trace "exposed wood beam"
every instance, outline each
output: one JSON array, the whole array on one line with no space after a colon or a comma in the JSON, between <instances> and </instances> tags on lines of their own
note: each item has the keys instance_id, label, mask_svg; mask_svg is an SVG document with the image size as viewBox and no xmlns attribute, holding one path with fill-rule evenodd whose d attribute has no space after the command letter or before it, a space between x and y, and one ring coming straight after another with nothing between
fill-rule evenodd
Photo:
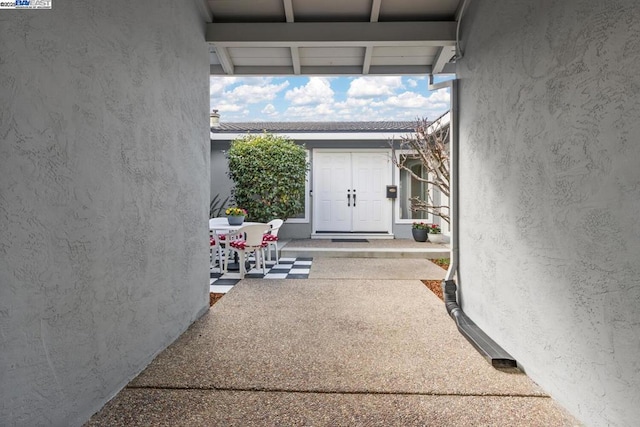
<instances>
[{"instance_id":1,"label":"exposed wood beam","mask_svg":"<svg viewBox=\"0 0 640 427\"><path fill-rule=\"evenodd\" d=\"M433 62L433 74L438 74L443 72L445 66L454 55L455 53L455 46L445 46L440 49Z\"/></svg>"},{"instance_id":2,"label":"exposed wood beam","mask_svg":"<svg viewBox=\"0 0 640 427\"><path fill-rule=\"evenodd\" d=\"M380 8L381 4L381 0L373 0L372 3L370 22L378 22L379 18Z\"/></svg>"},{"instance_id":3,"label":"exposed wood beam","mask_svg":"<svg viewBox=\"0 0 640 427\"><path fill-rule=\"evenodd\" d=\"M300 59L299 55L299 51L298 47L292 47L291 50L291 54L294 73L294 74L299 75L300 75L301 71Z\"/></svg>"},{"instance_id":4,"label":"exposed wood beam","mask_svg":"<svg viewBox=\"0 0 640 427\"><path fill-rule=\"evenodd\" d=\"M217 23L207 24L206 41L222 47L285 47L358 46L365 44L374 44L378 46L431 46L454 45L456 25L455 21L440 21L436 22L330 22L326 23L312 22L277 23Z\"/></svg>"},{"instance_id":5,"label":"exposed wood beam","mask_svg":"<svg viewBox=\"0 0 640 427\"><path fill-rule=\"evenodd\" d=\"M286 22L290 23L294 22L294 14L293 9L292 0L283 0L283 3L285 12Z\"/></svg>"},{"instance_id":6,"label":"exposed wood beam","mask_svg":"<svg viewBox=\"0 0 640 427\"><path fill-rule=\"evenodd\" d=\"M362 74L367 75L365 74L369 74L369 71L371 64L373 50L373 46L367 46L365 49L365 54L363 62L362 70Z\"/></svg>"},{"instance_id":7,"label":"exposed wood beam","mask_svg":"<svg viewBox=\"0 0 640 427\"><path fill-rule=\"evenodd\" d=\"M226 48L220 46L216 46L215 49L216 55L225 73L229 75L234 75L234 66L230 56Z\"/></svg>"}]
</instances>

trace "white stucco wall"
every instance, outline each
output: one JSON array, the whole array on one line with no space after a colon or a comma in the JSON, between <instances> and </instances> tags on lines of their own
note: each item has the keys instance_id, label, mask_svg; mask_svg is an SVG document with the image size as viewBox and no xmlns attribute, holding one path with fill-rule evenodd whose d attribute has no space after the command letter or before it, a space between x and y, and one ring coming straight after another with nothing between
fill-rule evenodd
<instances>
[{"instance_id":1,"label":"white stucco wall","mask_svg":"<svg viewBox=\"0 0 640 427\"><path fill-rule=\"evenodd\" d=\"M208 85L208 51L204 39L204 21L197 1L117 0L104 1L54 0L52 10L0 11L0 243L0 426L70 426L82 424L208 307L207 209L209 192Z\"/></svg>"},{"instance_id":2,"label":"white stucco wall","mask_svg":"<svg viewBox=\"0 0 640 427\"><path fill-rule=\"evenodd\" d=\"M461 297L465 312L519 361L528 374L580 420L591 426L636 426L640 417L640 77L640 4L637 0L532 2L528 0L473 0L462 25L465 57L457 63L460 80L460 125Z\"/></svg>"}]
</instances>

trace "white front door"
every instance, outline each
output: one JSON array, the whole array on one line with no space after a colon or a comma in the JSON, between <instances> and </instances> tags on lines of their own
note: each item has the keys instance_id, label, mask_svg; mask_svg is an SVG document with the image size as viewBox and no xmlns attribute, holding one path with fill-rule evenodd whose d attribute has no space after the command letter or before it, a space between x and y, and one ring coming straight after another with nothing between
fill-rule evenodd
<instances>
[{"instance_id":1,"label":"white front door","mask_svg":"<svg viewBox=\"0 0 640 427\"><path fill-rule=\"evenodd\" d=\"M313 177L314 187L314 227L317 232L390 232L390 221L391 205L386 196L386 185L391 183L391 166L388 153L383 151L373 152L321 152L314 152L314 173Z\"/></svg>"}]
</instances>

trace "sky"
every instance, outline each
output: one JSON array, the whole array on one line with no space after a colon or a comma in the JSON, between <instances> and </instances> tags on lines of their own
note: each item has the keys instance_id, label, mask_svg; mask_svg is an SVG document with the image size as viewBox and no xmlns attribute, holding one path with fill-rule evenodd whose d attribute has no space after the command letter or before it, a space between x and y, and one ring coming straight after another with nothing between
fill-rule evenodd
<instances>
[{"instance_id":1,"label":"sky","mask_svg":"<svg viewBox=\"0 0 640 427\"><path fill-rule=\"evenodd\" d=\"M436 119L449 109L449 89L428 92L428 80L425 75L417 76L296 77L226 77L210 76L210 108L219 110L221 122L292 121L413 121L419 118Z\"/></svg>"}]
</instances>

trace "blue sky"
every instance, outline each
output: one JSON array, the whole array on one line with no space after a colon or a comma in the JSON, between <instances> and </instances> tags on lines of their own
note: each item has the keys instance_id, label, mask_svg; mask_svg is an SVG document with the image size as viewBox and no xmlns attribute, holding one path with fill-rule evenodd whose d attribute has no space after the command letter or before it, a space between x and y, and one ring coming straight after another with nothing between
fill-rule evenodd
<instances>
[{"instance_id":1,"label":"blue sky","mask_svg":"<svg viewBox=\"0 0 640 427\"><path fill-rule=\"evenodd\" d=\"M423 76L369 76L347 77L224 77L210 76L210 108L219 110L222 122L255 121L342 121L413 120L424 117L433 120L449 109L449 89L443 89L432 92L428 91L428 78Z\"/></svg>"}]
</instances>

